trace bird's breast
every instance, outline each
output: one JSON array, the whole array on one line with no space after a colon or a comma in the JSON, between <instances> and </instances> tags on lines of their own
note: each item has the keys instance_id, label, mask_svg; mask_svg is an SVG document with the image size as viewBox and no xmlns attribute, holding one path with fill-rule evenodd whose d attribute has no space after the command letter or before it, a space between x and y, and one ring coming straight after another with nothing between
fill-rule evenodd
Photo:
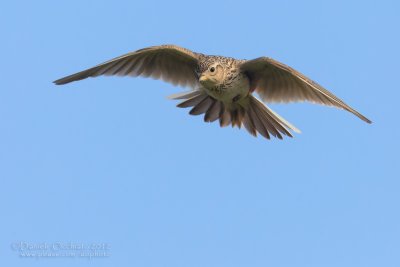
<instances>
[{"instance_id":1,"label":"bird's breast","mask_svg":"<svg viewBox=\"0 0 400 267\"><path fill-rule=\"evenodd\" d=\"M241 73L234 75L228 75L224 81L224 82L218 85L209 88L205 88L207 93L214 98L223 102L226 104L229 104L236 101L249 93L250 83L248 77Z\"/></svg>"}]
</instances>

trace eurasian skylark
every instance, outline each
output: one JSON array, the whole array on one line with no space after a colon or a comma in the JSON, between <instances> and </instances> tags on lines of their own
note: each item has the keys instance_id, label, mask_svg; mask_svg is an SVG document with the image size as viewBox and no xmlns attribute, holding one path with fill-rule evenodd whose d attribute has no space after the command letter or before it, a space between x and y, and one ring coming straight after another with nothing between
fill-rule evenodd
<instances>
[{"instance_id":1,"label":"eurasian skylark","mask_svg":"<svg viewBox=\"0 0 400 267\"><path fill-rule=\"evenodd\" d=\"M282 134L292 137L290 130L296 132L300 131L253 96L254 91L258 93L262 100L266 102L290 102L305 101L332 106L347 110L366 122L372 122L331 93L299 72L279 62L267 57L262 57L251 60L238 60L233 58L220 56L211 56L193 52L187 49L173 45L162 45L142 49L123 55L91 68L57 80L53 83L60 85L90 77L96 77L101 75L138 76L151 77L178 85L192 87L192 91L171 96L172 99L181 99L185 100L176 106L184 108L193 107L189 113L193 115L199 115L205 113L204 121L209 122L219 120L221 127L229 125L241 127L242 123L252 135L256 136L257 132L269 140L271 135L282 140Z\"/></svg>"}]
</instances>

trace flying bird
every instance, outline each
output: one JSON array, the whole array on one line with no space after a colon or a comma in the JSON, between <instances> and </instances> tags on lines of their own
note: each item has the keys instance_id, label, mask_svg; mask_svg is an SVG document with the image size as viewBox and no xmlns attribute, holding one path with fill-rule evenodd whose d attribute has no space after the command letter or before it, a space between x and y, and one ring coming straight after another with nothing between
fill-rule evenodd
<instances>
[{"instance_id":1,"label":"flying bird","mask_svg":"<svg viewBox=\"0 0 400 267\"><path fill-rule=\"evenodd\" d=\"M194 115L204 114L204 122L210 122L219 121L221 127L230 125L239 127L244 126L254 137L258 133L268 139L272 136L282 139L284 135L292 137L291 131L300 132L298 129L261 102L253 94L257 92L263 102L294 102L305 101L332 106L349 111L367 123L371 123L371 121L324 88L292 68L269 57L261 57L250 60L239 60L235 58L202 54L174 45L162 45L141 49L115 58L96 66L54 81L55 84L60 85L87 78L105 75L153 77L177 85L189 87L193 90L171 96L170 98L184 101L176 106L183 108L192 107L189 114Z\"/></svg>"}]
</instances>

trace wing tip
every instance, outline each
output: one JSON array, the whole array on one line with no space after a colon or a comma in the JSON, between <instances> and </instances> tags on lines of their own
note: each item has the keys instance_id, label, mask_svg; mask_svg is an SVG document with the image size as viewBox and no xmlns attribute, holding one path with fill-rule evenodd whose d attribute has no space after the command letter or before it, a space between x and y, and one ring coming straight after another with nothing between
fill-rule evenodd
<instances>
[{"instance_id":1,"label":"wing tip","mask_svg":"<svg viewBox=\"0 0 400 267\"><path fill-rule=\"evenodd\" d=\"M372 121L365 117L363 117L362 120L369 124L370 124L374 123Z\"/></svg>"},{"instance_id":2,"label":"wing tip","mask_svg":"<svg viewBox=\"0 0 400 267\"><path fill-rule=\"evenodd\" d=\"M369 124L372 124L372 121L360 113L354 110L355 109L350 109L349 111L351 112L359 118L365 122Z\"/></svg>"},{"instance_id":3,"label":"wing tip","mask_svg":"<svg viewBox=\"0 0 400 267\"><path fill-rule=\"evenodd\" d=\"M79 78L77 79L75 76L77 75L75 74L68 76L58 79L52 82L56 85L62 85L78 80L80 80Z\"/></svg>"},{"instance_id":4,"label":"wing tip","mask_svg":"<svg viewBox=\"0 0 400 267\"><path fill-rule=\"evenodd\" d=\"M62 85L76 81L82 80L87 78L92 77L93 73L89 72L91 69L88 70L82 71L56 80L52 82L57 85Z\"/></svg>"},{"instance_id":5,"label":"wing tip","mask_svg":"<svg viewBox=\"0 0 400 267\"><path fill-rule=\"evenodd\" d=\"M62 81L64 80L63 79L59 79L52 82L52 83L56 85L62 85L66 83Z\"/></svg>"}]
</instances>

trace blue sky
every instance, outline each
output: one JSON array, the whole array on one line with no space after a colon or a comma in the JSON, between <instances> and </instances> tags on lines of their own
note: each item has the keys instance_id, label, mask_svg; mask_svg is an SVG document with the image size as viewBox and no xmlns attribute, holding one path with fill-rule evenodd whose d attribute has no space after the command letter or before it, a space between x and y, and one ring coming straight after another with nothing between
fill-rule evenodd
<instances>
[{"instance_id":1,"label":"blue sky","mask_svg":"<svg viewBox=\"0 0 400 267\"><path fill-rule=\"evenodd\" d=\"M398 33L400 4L395 1L200 1L195 2L159 1L3 1L0 5L1 42L0 137L0 176L1 238L0 261L2 266L198 266L319 266L400 266L400 201L398 100L400 96L397 79L400 41ZM86 80L60 87L53 85L53 80L97 64L124 53L144 47L168 43L177 44L195 51L249 59L261 56L269 56L292 66L324 86L375 122L370 126L347 112L312 104L269 105L303 131L292 139L268 141L250 136L246 131L204 123L201 117L190 116L165 96L185 90L153 79L111 77ZM25 258L21 256L28 244L72 244L89 245L107 244L107 257L95 257L90 260L80 257Z\"/></svg>"}]
</instances>

